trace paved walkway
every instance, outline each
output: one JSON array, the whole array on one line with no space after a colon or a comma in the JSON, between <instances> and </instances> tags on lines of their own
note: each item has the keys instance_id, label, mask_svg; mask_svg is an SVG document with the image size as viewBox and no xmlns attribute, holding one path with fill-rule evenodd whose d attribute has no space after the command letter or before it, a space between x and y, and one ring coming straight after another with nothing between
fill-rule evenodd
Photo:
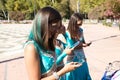
<instances>
[{"instance_id":1,"label":"paved walkway","mask_svg":"<svg viewBox=\"0 0 120 80\"><path fill-rule=\"evenodd\" d=\"M25 68L24 60L23 55L23 45L26 40L32 25L30 24L18 24L20 25L16 24L0 24L0 80L27 80L27 74Z\"/></svg>"},{"instance_id":2,"label":"paved walkway","mask_svg":"<svg viewBox=\"0 0 120 80\"><path fill-rule=\"evenodd\" d=\"M87 59L89 68L90 70L91 75L93 79L94 80L101 80L102 77L106 67L110 61L111 62L112 62L116 60L120 61L120 32L118 27L106 27L100 24L95 24L97 25L84 25L84 29L85 33L84 33L86 41L93 41L93 42L90 47L88 47L84 49L86 54Z\"/></svg>"},{"instance_id":3,"label":"paved walkway","mask_svg":"<svg viewBox=\"0 0 120 80\"><path fill-rule=\"evenodd\" d=\"M118 60L120 61L120 32L118 28L108 27L104 27L103 25L99 24L83 24L84 34L86 41L93 41L92 45L90 47L84 48L85 50L86 55L91 75L93 79L94 80L100 80L103 74L108 63L113 61ZM31 25L29 24L23 24L19 25L13 24L14 25L4 24L0 24L0 80L28 80L27 75L27 73L25 69L25 65L23 55L23 45L27 38L27 36L31 28Z\"/></svg>"}]
</instances>

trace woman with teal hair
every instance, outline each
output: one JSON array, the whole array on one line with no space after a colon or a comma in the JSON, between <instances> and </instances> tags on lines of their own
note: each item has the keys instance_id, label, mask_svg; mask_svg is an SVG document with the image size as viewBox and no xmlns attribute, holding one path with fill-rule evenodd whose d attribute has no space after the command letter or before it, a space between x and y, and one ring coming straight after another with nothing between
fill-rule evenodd
<instances>
[{"instance_id":1,"label":"woman with teal hair","mask_svg":"<svg viewBox=\"0 0 120 80\"><path fill-rule=\"evenodd\" d=\"M57 80L63 75L68 72L73 70L82 65L76 62L72 62L67 64L62 68L58 71L57 72L57 67L61 62L63 59L67 54L71 54L71 51L74 49L64 49L58 57L56 57L55 53L56 37L58 30L61 28L62 24L62 20L61 16L58 11L50 7L44 7L38 12L34 20L32 29L28 38L27 42L25 43L24 50L24 55L26 67L28 74L29 80Z\"/></svg>"},{"instance_id":2,"label":"woman with teal hair","mask_svg":"<svg viewBox=\"0 0 120 80\"><path fill-rule=\"evenodd\" d=\"M86 47L90 45L92 43L90 42L91 43L86 43L84 39L83 33L83 29L79 27L83 24L82 23L83 19L81 14L77 13L74 13L71 17L69 21L69 22L66 33L65 34L67 37L66 36L67 46L71 47L75 47L73 45L77 42L79 42L79 45L74 48L76 49L74 49L72 54L67 55L64 60L64 62L65 64L71 62L71 61L76 62L83 63L81 64L83 65L78 68L70 72L66 73L65 77L66 79L67 80L91 80L91 78L89 72L87 63L83 48L84 47Z\"/></svg>"}]
</instances>

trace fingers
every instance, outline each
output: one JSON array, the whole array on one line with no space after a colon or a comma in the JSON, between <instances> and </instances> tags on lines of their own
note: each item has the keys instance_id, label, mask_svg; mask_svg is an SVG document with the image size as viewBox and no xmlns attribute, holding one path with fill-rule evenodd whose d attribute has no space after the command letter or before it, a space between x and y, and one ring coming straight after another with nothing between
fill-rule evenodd
<instances>
[{"instance_id":1,"label":"fingers","mask_svg":"<svg viewBox=\"0 0 120 80\"><path fill-rule=\"evenodd\" d=\"M87 43L87 46L90 46L90 43Z\"/></svg>"},{"instance_id":2,"label":"fingers","mask_svg":"<svg viewBox=\"0 0 120 80\"><path fill-rule=\"evenodd\" d=\"M90 43L87 43L87 46L90 46L92 42L88 42Z\"/></svg>"},{"instance_id":3,"label":"fingers","mask_svg":"<svg viewBox=\"0 0 120 80\"><path fill-rule=\"evenodd\" d=\"M74 65L80 64L77 62L73 62Z\"/></svg>"},{"instance_id":4,"label":"fingers","mask_svg":"<svg viewBox=\"0 0 120 80\"><path fill-rule=\"evenodd\" d=\"M76 68L81 66L83 64L76 62L70 62L70 64L74 66Z\"/></svg>"},{"instance_id":5,"label":"fingers","mask_svg":"<svg viewBox=\"0 0 120 80\"><path fill-rule=\"evenodd\" d=\"M76 62L74 62L74 67L76 68L81 66L83 64Z\"/></svg>"},{"instance_id":6,"label":"fingers","mask_svg":"<svg viewBox=\"0 0 120 80\"><path fill-rule=\"evenodd\" d=\"M74 70L82 65L81 63L75 62L69 62L71 63L67 63L64 67L64 68L66 72L70 72L70 71Z\"/></svg>"},{"instance_id":7,"label":"fingers","mask_svg":"<svg viewBox=\"0 0 120 80\"><path fill-rule=\"evenodd\" d=\"M74 50L75 47L73 47L69 49L72 50L70 51Z\"/></svg>"},{"instance_id":8,"label":"fingers","mask_svg":"<svg viewBox=\"0 0 120 80\"><path fill-rule=\"evenodd\" d=\"M76 68L77 68L81 66L83 64L79 63L73 66Z\"/></svg>"},{"instance_id":9,"label":"fingers","mask_svg":"<svg viewBox=\"0 0 120 80\"><path fill-rule=\"evenodd\" d=\"M77 65L79 63L77 62L69 62L73 65Z\"/></svg>"}]
</instances>

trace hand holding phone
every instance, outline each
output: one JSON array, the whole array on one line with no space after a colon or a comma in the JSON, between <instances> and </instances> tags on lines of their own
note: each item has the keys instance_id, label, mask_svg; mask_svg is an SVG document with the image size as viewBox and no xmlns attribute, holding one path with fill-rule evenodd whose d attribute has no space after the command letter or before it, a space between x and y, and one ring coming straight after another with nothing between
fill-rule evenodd
<instances>
[{"instance_id":1,"label":"hand holding phone","mask_svg":"<svg viewBox=\"0 0 120 80\"><path fill-rule=\"evenodd\" d=\"M73 49L80 44L80 41L78 41L75 43L70 47L69 46L66 48L73 48Z\"/></svg>"},{"instance_id":2,"label":"hand holding phone","mask_svg":"<svg viewBox=\"0 0 120 80\"><path fill-rule=\"evenodd\" d=\"M77 42L73 44L71 48L74 48L80 44L80 41L77 41Z\"/></svg>"},{"instance_id":3,"label":"hand holding phone","mask_svg":"<svg viewBox=\"0 0 120 80\"><path fill-rule=\"evenodd\" d=\"M82 64L86 61L84 59L80 59L79 62L81 64Z\"/></svg>"},{"instance_id":4,"label":"hand holding phone","mask_svg":"<svg viewBox=\"0 0 120 80\"><path fill-rule=\"evenodd\" d=\"M92 43L93 42L90 42L86 44L88 45L86 46L90 46Z\"/></svg>"}]
</instances>

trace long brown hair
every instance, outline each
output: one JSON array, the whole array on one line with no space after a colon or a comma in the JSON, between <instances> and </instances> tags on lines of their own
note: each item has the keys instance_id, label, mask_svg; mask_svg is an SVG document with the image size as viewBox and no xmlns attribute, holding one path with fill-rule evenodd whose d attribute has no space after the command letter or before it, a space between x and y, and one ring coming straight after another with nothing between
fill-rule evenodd
<instances>
[{"instance_id":1,"label":"long brown hair","mask_svg":"<svg viewBox=\"0 0 120 80\"><path fill-rule=\"evenodd\" d=\"M32 30L30 35L32 36L29 36L29 39L31 39L37 42L40 47L41 45L43 49L48 50L54 50L54 38L56 37L54 37L56 33L57 32L53 32L53 30L50 35L50 32L53 26L56 30L61 26L58 24L59 23L61 23L61 16L58 11L53 8L49 7L45 7L41 9L37 14L34 21ZM54 23L57 23L56 25L56 26L51 25ZM52 36L51 38L48 36Z\"/></svg>"},{"instance_id":2,"label":"long brown hair","mask_svg":"<svg viewBox=\"0 0 120 80\"><path fill-rule=\"evenodd\" d=\"M80 38L81 34L79 30L79 28L77 22L79 20L83 21L81 20L83 20L82 15L78 13L74 13L71 17L69 21L67 30L70 32L71 38L76 40Z\"/></svg>"}]
</instances>

